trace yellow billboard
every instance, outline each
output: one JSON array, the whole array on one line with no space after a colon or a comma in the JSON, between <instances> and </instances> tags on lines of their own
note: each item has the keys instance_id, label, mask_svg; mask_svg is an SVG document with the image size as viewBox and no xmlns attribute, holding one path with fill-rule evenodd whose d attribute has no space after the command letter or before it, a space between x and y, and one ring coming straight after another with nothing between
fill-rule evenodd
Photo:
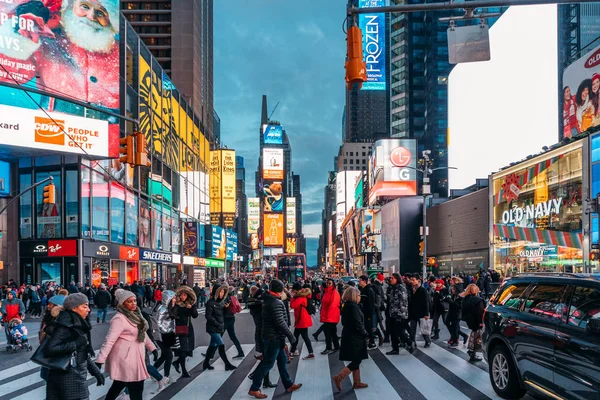
<instances>
[{"instance_id":1,"label":"yellow billboard","mask_svg":"<svg viewBox=\"0 0 600 400\"><path fill-rule=\"evenodd\" d=\"M218 151L210 151L209 179L210 205L211 224L216 225L220 225L220 219L222 211L221 174L221 153Z\"/></svg>"},{"instance_id":2,"label":"yellow billboard","mask_svg":"<svg viewBox=\"0 0 600 400\"><path fill-rule=\"evenodd\" d=\"M296 246L297 240L297 239L293 237L286 239L286 247L285 252L288 253L296 253L297 245Z\"/></svg>"},{"instance_id":3,"label":"yellow billboard","mask_svg":"<svg viewBox=\"0 0 600 400\"><path fill-rule=\"evenodd\" d=\"M235 161L235 150L215 150L210 152L211 157L209 185L210 187L210 203L211 223L215 225L222 225L227 228L233 227L235 221L236 203L236 179L235 174L236 170Z\"/></svg>"},{"instance_id":4,"label":"yellow billboard","mask_svg":"<svg viewBox=\"0 0 600 400\"><path fill-rule=\"evenodd\" d=\"M222 213L228 213L235 214L236 204L236 179L235 150L220 150L221 167L222 201Z\"/></svg>"}]
</instances>

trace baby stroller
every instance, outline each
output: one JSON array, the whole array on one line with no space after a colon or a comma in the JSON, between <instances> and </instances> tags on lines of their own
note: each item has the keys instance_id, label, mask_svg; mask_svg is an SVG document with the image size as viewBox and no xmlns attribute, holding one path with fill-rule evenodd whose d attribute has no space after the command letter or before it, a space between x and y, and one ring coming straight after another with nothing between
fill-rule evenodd
<instances>
[{"instance_id":1,"label":"baby stroller","mask_svg":"<svg viewBox=\"0 0 600 400\"><path fill-rule=\"evenodd\" d=\"M32 351L32 347L28 339L27 333L27 329L19 318L14 318L7 324L5 324L5 329L7 329L7 338L8 336L7 351L9 353L15 353L20 350Z\"/></svg>"}]
</instances>

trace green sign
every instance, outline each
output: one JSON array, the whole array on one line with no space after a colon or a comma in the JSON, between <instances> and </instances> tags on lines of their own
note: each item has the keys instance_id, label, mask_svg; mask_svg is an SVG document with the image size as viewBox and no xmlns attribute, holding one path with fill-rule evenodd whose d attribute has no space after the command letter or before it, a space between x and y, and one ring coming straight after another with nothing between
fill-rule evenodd
<instances>
[{"instance_id":1,"label":"green sign","mask_svg":"<svg viewBox=\"0 0 600 400\"><path fill-rule=\"evenodd\" d=\"M224 260L220 260L208 258L206 260L206 267L210 267L223 268L225 267L225 263Z\"/></svg>"}]
</instances>

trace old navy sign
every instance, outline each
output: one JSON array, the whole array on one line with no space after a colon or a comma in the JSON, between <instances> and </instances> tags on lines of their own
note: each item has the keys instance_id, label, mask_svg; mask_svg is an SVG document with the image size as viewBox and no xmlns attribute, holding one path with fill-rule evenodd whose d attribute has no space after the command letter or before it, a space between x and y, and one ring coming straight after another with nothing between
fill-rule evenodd
<instances>
[{"instance_id":1,"label":"old navy sign","mask_svg":"<svg viewBox=\"0 0 600 400\"><path fill-rule=\"evenodd\" d=\"M359 14L359 26L362 32L363 38L363 57L366 64L367 82L363 83L361 90L386 90L386 56L385 47L386 43L385 26L385 13L376 13L374 14ZM363 8L380 7L385 6L385 0L359 0L359 8Z\"/></svg>"},{"instance_id":2,"label":"old navy sign","mask_svg":"<svg viewBox=\"0 0 600 400\"><path fill-rule=\"evenodd\" d=\"M140 260L146 261L150 261L167 262L171 263L173 259L171 253L165 253L147 250L141 250L140 256Z\"/></svg>"},{"instance_id":3,"label":"old navy sign","mask_svg":"<svg viewBox=\"0 0 600 400\"><path fill-rule=\"evenodd\" d=\"M514 208L503 212L502 217L502 224L517 224L523 220L523 218L530 220L547 217L554 213L558 214L562 205L562 197L557 199L553 199L535 204L528 205L522 208Z\"/></svg>"}]
</instances>

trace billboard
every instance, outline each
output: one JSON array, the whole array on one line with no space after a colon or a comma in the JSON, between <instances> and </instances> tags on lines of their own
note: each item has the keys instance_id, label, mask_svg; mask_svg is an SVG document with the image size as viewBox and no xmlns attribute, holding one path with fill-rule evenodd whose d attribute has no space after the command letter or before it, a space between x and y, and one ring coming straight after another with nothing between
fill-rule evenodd
<instances>
[{"instance_id":1,"label":"billboard","mask_svg":"<svg viewBox=\"0 0 600 400\"><path fill-rule=\"evenodd\" d=\"M283 130L282 126L278 125L270 125L272 124L266 125L266 123L263 127L263 136L264 144L272 144L281 145L283 137Z\"/></svg>"},{"instance_id":2,"label":"billboard","mask_svg":"<svg viewBox=\"0 0 600 400\"><path fill-rule=\"evenodd\" d=\"M373 147L369 162L369 204L373 204L379 197L389 197L412 196L417 194L416 173L416 164L417 160L416 145L416 140L412 139L384 139L376 141Z\"/></svg>"},{"instance_id":3,"label":"billboard","mask_svg":"<svg viewBox=\"0 0 600 400\"><path fill-rule=\"evenodd\" d=\"M297 239L295 238L288 238L286 239L286 243L285 252L288 253L296 253L297 249Z\"/></svg>"},{"instance_id":4,"label":"billboard","mask_svg":"<svg viewBox=\"0 0 600 400\"><path fill-rule=\"evenodd\" d=\"M237 233L230 230L226 230L226 237L227 241L226 248L226 259L232 261L237 260L238 250L238 237Z\"/></svg>"},{"instance_id":5,"label":"billboard","mask_svg":"<svg viewBox=\"0 0 600 400\"><path fill-rule=\"evenodd\" d=\"M563 86L562 99L563 103L562 112L563 129L558 140L576 135L587 130L588 128L600 125L600 46L598 46L574 62L565 69L563 75Z\"/></svg>"},{"instance_id":6,"label":"billboard","mask_svg":"<svg viewBox=\"0 0 600 400\"><path fill-rule=\"evenodd\" d=\"M120 53L119 48L120 4L119 0L105 0L85 3L89 10L81 13L75 1L30 2L12 1L0 1L0 82L24 84L50 95L55 94L73 98L118 113L120 102ZM36 100L46 109L65 114L74 114L82 116L88 111L98 118L108 119L100 113L75 106L71 103L41 95ZM34 105L18 91L4 88L0 93L1 103L32 109ZM119 126L117 121L111 121L111 129L118 148L118 136ZM95 18L87 18L90 12ZM32 18L41 15L45 18ZM0 115L9 115L1 111Z\"/></svg>"},{"instance_id":7,"label":"billboard","mask_svg":"<svg viewBox=\"0 0 600 400\"><path fill-rule=\"evenodd\" d=\"M359 248L359 252L363 254L368 253L375 253L381 251L381 215L373 210L362 210L362 221Z\"/></svg>"},{"instance_id":8,"label":"billboard","mask_svg":"<svg viewBox=\"0 0 600 400\"><path fill-rule=\"evenodd\" d=\"M296 233L296 198L292 197L288 197L290 198L286 198L286 231L288 234L292 234Z\"/></svg>"},{"instance_id":9,"label":"billboard","mask_svg":"<svg viewBox=\"0 0 600 400\"><path fill-rule=\"evenodd\" d=\"M273 180L284 180L284 175L283 149L269 148L263 148L263 178Z\"/></svg>"},{"instance_id":10,"label":"billboard","mask_svg":"<svg viewBox=\"0 0 600 400\"><path fill-rule=\"evenodd\" d=\"M255 197L247 198L248 206L248 233L257 233L260 225L260 199Z\"/></svg>"},{"instance_id":11,"label":"billboard","mask_svg":"<svg viewBox=\"0 0 600 400\"><path fill-rule=\"evenodd\" d=\"M386 26L384 13L375 13L371 14L359 14L359 27L362 31L363 43L363 56L366 64L367 82L363 83L361 90L386 90L386 53L385 49L386 43ZM359 0L359 8L381 7L386 5L384 0Z\"/></svg>"},{"instance_id":12,"label":"billboard","mask_svg":"<svg viewBox=\"0 0 600 400\"><path fill-rule=\"evenodd\" d=\"M359 179L361 175L361 171L342 171L337 173L336 178L336 232L339 236L341 233L342 223L347 215L354 206L355 186L357 179Z\"/></svg>"},{"instance_id":13,"label":"billboard","mask_svg":"<svg viewBox=\"0 0 600 400\"><path fill-rule=\"evenodd\" d=\"M220 151L210 151L210 165L209 169L210 173L209 180L210 202L210 206L211 224L216 225L220 225L220 218L222 210L222 196L221 189L222 191L221 179L221 155Z\"/></svg>"},{"instance_id":14,"label":"billboard","mask_svg":"<svg viewBox=\"0 0 600 400\"><path fill-rule=\"evenodd\" d=\"M79 154L87 154L100 157L109 157L109 133L108 122L100 120L50 112L45 113L41 110L0 105L0 141L3 145L56 151Z\"/></svg>"},{"instance_id":15,"label":"billboard","mask_svg":"<svg viewBox=\"0 0 600 400\"><path fill-rule=\"evenodd\" d=\"M250 242L252 250L258 250L260 244L258 234L254 233L250 235Z\"/></svg>"},{"instance_id":16,"label":"billboard","mask_svg":"<svg viewBox=\"0 0 600 400\"><path fill-rule=\"evenodd\" d=\"M269 212L275 212L282 213L283 211L284 196L283 195L283 186L281 182L274 182L272 183L265 183L263 188L264 202L264 211Z\"/></svg>"},{"instance_id":17,"label":"billboard","mask_svg":"<svg viewBox=\"0 0 600 400\"><path fill-rule=\"evenodd\" d=\"M227 250L226 247L227 240L226 239L226 231L220 227L212 225L212 250L211 254L213 258L224 260L226 257Z\"/></svg>"},{"instance_id":18,"label":"billboard","mask_svg":"<svg viewBox=\"0 0 600 400\"><path fill-rule=\"evenodd\" d=\"M264 243L264 247L283 247L284 243L284 221L283 214L270 213L266 213L263 215Z\"/></svg>"},{"instance_id":19,"label":"billboard","mask_svg":"<svg viewBox=\"0 0 600 400\"><path fill-rule=\"evenodd\" d=\"M234 224L236 208L236 178L235 174L236 170L235 157L235 150L221 150L221 176L222 212L224 217L223 220L224 226L228 228L232 228Z\"/></svg>"}]
</instances>

